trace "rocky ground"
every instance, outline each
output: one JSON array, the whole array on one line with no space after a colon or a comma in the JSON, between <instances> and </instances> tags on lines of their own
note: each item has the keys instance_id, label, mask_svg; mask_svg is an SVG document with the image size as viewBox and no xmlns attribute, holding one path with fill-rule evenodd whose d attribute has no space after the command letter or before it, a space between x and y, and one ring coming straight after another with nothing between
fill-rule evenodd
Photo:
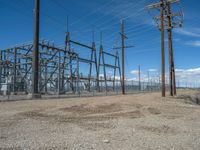
<instances>
[{"instance_id":1,"label":"rocky ground","mask_svg":"<svg viewBox=\"0 0 200 150\"><path fill-rule=\"evenodd\" d=\"M122 96L123 95L103 97L77 98L43 100L36 100L9 102L0 102L0 149L35 149L68 149L77 150L81 149L110 150L149 150L162 149L191 150L200 150L200 105L197 105L198 100L197 96L199 91L185 90L179 90L178 96L174 98L170 97L165 98L161 98L159 93L138 94Z\"/></svg>"}]
</instances>

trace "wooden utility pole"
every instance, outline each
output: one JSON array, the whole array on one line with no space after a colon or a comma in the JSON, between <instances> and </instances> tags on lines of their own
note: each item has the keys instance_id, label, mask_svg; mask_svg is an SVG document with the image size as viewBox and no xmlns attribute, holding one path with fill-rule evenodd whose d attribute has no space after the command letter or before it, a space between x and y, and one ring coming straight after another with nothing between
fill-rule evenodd
<instances>
[{"instance_id":1,"label":"wooden utility pole","mask_svg":"<svg viewBox=\"0 0 200 150\"><path fill-rule=\"evenodd\" d=\"M173 96L173 84L172 69L172 58L173 60L172 55L172 31L171 33L172 29L171 24L170 7L170 3L168 2L166 2L166 6L167 22L167 27L168 37L168 41L169 57L169 88L170 96Z\"/></svg>"},{"instance_id":2,"label":"wooden utility pole","mask_svg":"<svg viewBox=\"0 0 200 150\"><path fill-rule=\"evenodd\" d=\"M124 58L124 41L125 37L124 30L124 20L122 20L121 28L121 32L122 44L122 48L121 46L122 50L122 94L125 94L125 73Z\"/></svg>"},{"instance_id":3,"label":"wooden utility pole","mask_svg":"<svg viewBox=\"0 0 200 150\"><path fill-rule=\"evenodd\" d=\"M32 98L39 98L40 96L38 88L39 82L38 83L39 79L38 80L39 76L39 18L40 4L40 0L35 0L35 7L34 12L35 16L34 25L34 40L33 45L32 66Z\"/></svg>"},{"instance_id":4,"label":"wooden utility pole","mask_svg":"<svg viewBox=\"0 0 200 150\"><path fill-rule=\"evenodd\" d=\"M2 50L0 48L0 90L2 86L1 84L2 82L2 60L3 62Z\"/></svg>"},{"instance_id":5,"label":"wooden utility pole","mask_svg":"<svg viewBox=\"0 0 200 150\"><path fill-rule=\"evenodd\" d=\"M173 53L172 38L172 31L171 16L170 2L168 0L166 3L166 7L167 21L167 25L168 37L168 41L169 55L170 73L170 77L169 75L170 81L170 96L172 96L176 95L176 81L175 76L174 61Z\"/></svg>"},{"instance_id":6,"label":"wooden utility pole","mask_svg":"<svg viewBox=\"0 0 200 150\"><path fill-rule=\"evenodd\" d=\"M161 32L161 50L162 68L162 96L165 97L165 52L164 37L165 37L164 33L165 27L167 27L168 35L168 41L169 55L170 77L170 94L171 96L176 95L176 84L175 77L174 60L172 42L172 28L181 27L183 22L183 18L183 14L181 11L176 13L171 13L170 8L170 4L179 2L179 0L160 0L160 2L146 6L148 7L145 8L150 9L160 9L160 16L155 16L154 19L159 25L159 28ZM175 19L176 17L182 17L182 18L179 18L176 22ZM172 21L173 18L173 23ZM165 24L166 23L168 24Z\"/></svg>"},{"instance_id":7,"label":"wooden utility pole","mask_svg":"<svg viewBox=\"0 0 200 150\"><path fill-rule=\"evenodd\" d=\"M138 67L138 80L139 88L139 92L141 89L141 73L140 64Z\"/></svg>"},{"instance_id":8,"label":"wooden utility pole","mask_svg":"<svg viewBox=\"0 0 200 150\"><path fill-rule=\"evenodd\" d=\"M177 91L176 88L177 90L176 83L176 76L175 72L174 61L173 62L173 67L172 65L173 69L172 72L173 72L172 76L173 74L173 78L174 92L175 97L177 95ZM172 56L173 56L173 55L172 54Z\"/></svg>"},{"instance_id":9,"label":"wooden utility pole","mask_svg":"<svg viewBox=\"0 0 200 150\"><path fill-rule=\"evenodd\" d=\"M121 49L122 53L122 80L121 78L122 82L121 80L122 86L122 94L125 94L125 59L124 61L125 53L125 49L135 47L133 46L125 46L125 39L129 39L128 38L125 34L124 24L124 20L122 20L121 25L121 31L120 33L122 42L121 43L121 47L116 47L112 49Z\"/></svg>"},{"instance_id":10,"label":"wooden utility pole","mask_svg":"<svg viewBox=\"0 0 200 150\"><path fill-rule=\"evenodd\" d=\"M127 48L131 48L135 46L125 46L125 39L129 39L128 38L125 34L124 24L124 20L122 20L121 27L121 34L120 32L122 41L121 46L122 47L116 47L113 49L121 49L122 51L122 94L125 95L125 59L124 61L125 53L125 49Z\"/></svg>"},{"instance_id":11,"label":"wooden utility pole","mask_svg":"<svg viewBox=\"0 0 200 150\"><path fill-rule=\"evenodd\" d=\"M160 19L161 17L160 21L160 25L161 37L161 53L162 65L161 70L162 68L162 97L165 97L165 56L164 41L164 0L160 0Z\"/></svg>"},{"instance_id":12,"label":"wooden utility pole","mask_svg":"<svg viewBox=\"0 0 200 150\"><path fill-rule=\"evenodd\" d=\"M153 17L155 18L153 19L158 18L159 22L160 21L159 25L159 29L161 34L161 64L162 76L161 74L162 78L162 97L165 97L165 52L164 37L165 36L164 33L165 26L164 25L164 15L165 5L164 0L160 0L160 2L146 6L148 7L145 8L150 9L160 9L160 16L156 17Z\"/></svg>"}]
</instances>

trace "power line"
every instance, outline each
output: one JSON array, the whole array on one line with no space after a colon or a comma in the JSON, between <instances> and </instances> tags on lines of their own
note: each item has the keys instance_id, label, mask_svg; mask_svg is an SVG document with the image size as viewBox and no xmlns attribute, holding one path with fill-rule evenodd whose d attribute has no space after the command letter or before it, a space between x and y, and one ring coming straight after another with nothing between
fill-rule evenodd
<instances>
[{"instance_id":1,"label":"power line","mask_svg":"<svg viewBox=\"0 0 200 150\"><path fill-rule=\"evenodd\" d=\"M97 7L99 8L95 10L96 11L90 12L90 13L86 15L71 23L71 25L73 25L80 21L80 20L84 20L83 19L88 17L92 15L93 14L94 14L100 10L104 9L103 8L108 6L114 2L116 0L112 0L102 6L101 7Z\"/></svg>"},{"instance_id":2,"label":"power line","mask_svg":"<svg viewBox=\"0 0 200 150\"><path fill-rule=\"evenodd\" d=\"M99 22L99 21L104 19L106 16L111 15L113 15L110 13L112 13L116 10L116 12L121 12L119 13L115 13L118 15L123 12L125 12L129 9L133 9L136 7L133 8L132 5L136 5L136 3L132 3L132 4L125 5L129 7L122 8L124 9L121 11L117 10L118 9L123 7L120 5L119 6L109 10L109 13L107 10L106 13L103 17L103 15L95 20L93 23L95 23ZM107 24L111 21L115 20L113 19L109 20L106 21L100 23L102 24L98 24L99 29L102 25Z\"/></svg>"}]
</instances>

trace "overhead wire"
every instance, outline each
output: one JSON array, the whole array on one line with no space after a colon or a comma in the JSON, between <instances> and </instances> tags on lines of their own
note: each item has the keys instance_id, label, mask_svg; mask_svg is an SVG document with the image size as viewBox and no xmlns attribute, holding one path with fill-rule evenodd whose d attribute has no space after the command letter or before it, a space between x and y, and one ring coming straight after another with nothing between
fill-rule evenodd
<instances>
[{"instance_id":1,"label":"overhead wire","mask_svg":"<svg viewBox=\"0 0 200 150\"><path fill-rule=\"evenodd\" d=\"M110 10L105 12L107 13L103 15L100 16L102 17L98 17L94 20L96 21L92 21L95 23L100 22L100 20L106 20L104 18L109 15L113 15L111 14L116 10L120 8L121 10L122 6L120 4L119 6L112 8L114 9L108 9ZM126 8L131 8L130 5L130 4L125 5L129 7ZM103 22L101 21L101 24L105 24L106 21ZM98 25L98 29L100 27L99 23ZM109 22L113 20L112 18L110 21L109 19ZM119 10L116 12L121 12ZM134 3L133 3L134 5L136 4ZM132 7L132 4L131 5ZM108 20L107 21L108 23Z\"/></svg>"}]
</instances>

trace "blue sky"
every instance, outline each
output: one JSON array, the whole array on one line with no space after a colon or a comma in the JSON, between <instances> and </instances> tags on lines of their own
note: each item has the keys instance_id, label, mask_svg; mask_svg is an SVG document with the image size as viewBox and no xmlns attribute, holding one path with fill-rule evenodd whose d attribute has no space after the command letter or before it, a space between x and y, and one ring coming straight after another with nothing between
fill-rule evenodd
<instances>
[{"instance_id":1,"label":"blue sky","mask_svg":"<svg viewBox=\"0 0 200 150\"><path fill-rule=\"evenodd\" d=\"M92 41L92 30L95 30L95 40L98 50L99 48L99 42L100 32L103 31L103 41L104 49L109 52L114 52L113 47L120 46L120 20L125 17L125 32L129 39L126 41L126 45L133 45L136 47L126 50L125 62L126 68L126 77L128 78L137 79L136 70L139 64L141 65L143 77L145 80L148 69L153 76L159 74L160 70L160 32L152 22L153 15L160 13L157 11L148 13L148 11L143 9L146 5L159 1L155 0L97 0L41 0L41 27L40 38L49 40L60 46L65 44L64 43L67 15L69 18L69 29L73 39L81 42L90 45ZM177 69L177 77L182 81L200 82L200 63L199 59L200 55L200 16L199 18L200 1L196 0L181 0L179 7L178 7L174 5L174 11L178 11L180 6L184 12L184 23L182 29L173 29L175 65ZM34 0L0 0L0 16L1 20L0 27L0 49L2 49L26 42L32 41L33 37L33 14ZM168 57L167 44L166 47L166 72L168 72ZM87 53L81 53L87 57Z\"/></svg>"}]
</instances>

